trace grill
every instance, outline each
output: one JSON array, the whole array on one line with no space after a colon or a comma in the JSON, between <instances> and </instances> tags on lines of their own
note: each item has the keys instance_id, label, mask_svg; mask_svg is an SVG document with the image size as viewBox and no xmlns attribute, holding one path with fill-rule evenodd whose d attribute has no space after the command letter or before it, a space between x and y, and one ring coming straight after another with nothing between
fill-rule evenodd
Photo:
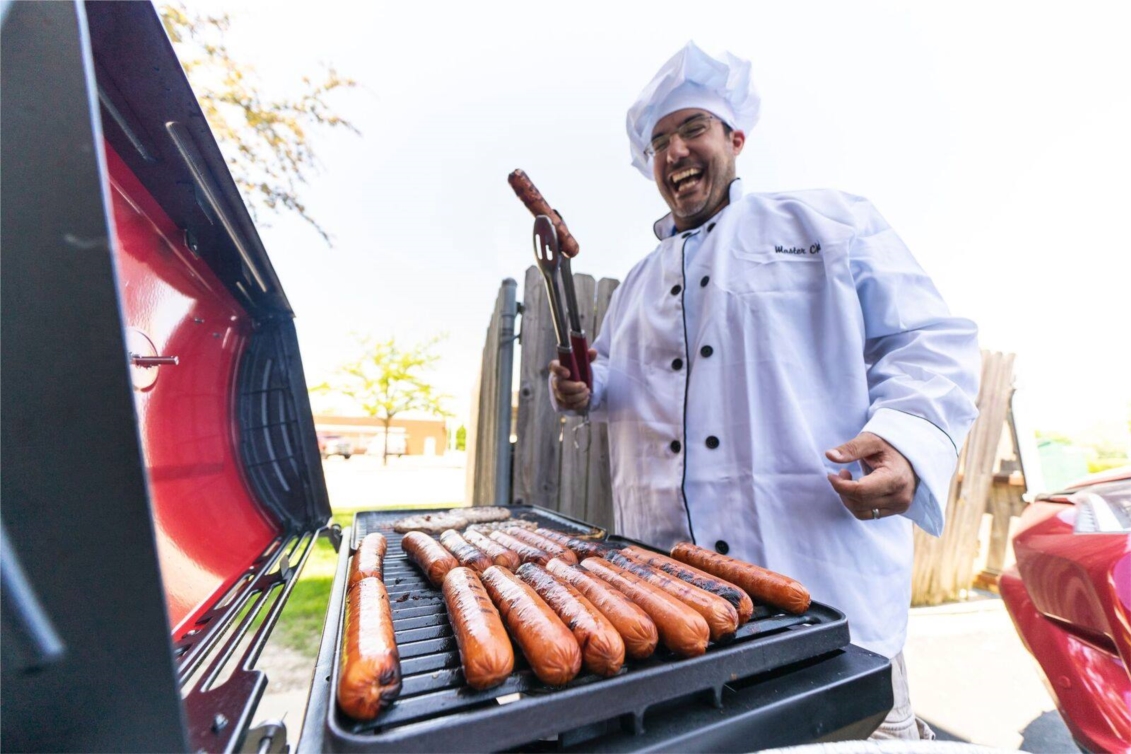
<instances>
[{"instance_id":1,"label":"grill","mask_svg":"<svg viewBox=\"0 0 1131 754\"><path fill-rule=\"evenodd\" d=\"M256 664L317 536L329 536L340 550L299 751L562 751L737 750L867 736L892 705L889 661L851 645L844 615L816 603L804 617L761 611L735 638L691 660L660 653L606 680L583 674L563 688L545 688L521 663L503 686L481 693L466 688L442 599L404 557L390 523L410 511L359 513L347 543L377 529L390 537L386 571L404 671L403 695L374 725L358 725L337 714L334 691L349 552L331 515L290 305L152 4L92 3L14 3L0 14L4 71L3 210L3 486L0 734L8 749L25 751L284 751L288 738L282 721L264 721L257 706L270 680ZM567 532L605 537L606 532L549 511L515 505L514 516Z\"/></svg>"},{"instance_id":2,"label":"grill","mask_svg":"<svg viewBox=\"0 0 1131 754\"><path fill-rule=\"evenodd\" d=\"M724 709L725 689L747 679L842 650L850 641L844 614L817 603L804 615L793 616L759 605L752 620L740 628L733 641L710 645L704 657L677 658L662 647L647 661L626 661L625 670L610 679L584 672L563 688L549 688L535 678L516 649L516 671L500 686L480 692L465 686L458 651L439 588L433 587L400 549L400 535L392 531L392 522L410 511L358 512L348 547L342 549L300 749L346 751L487 750L571 747L611 734L643 735L648 710L680 698L704 709ZM399 699L373 722L356 723L336 710L335 695L346 571L350 554L362 537L378 531L389 539L383 577L391 600L395 632L402 665L403 687ZM605 539L605 531L534 506L514 506L511 517L568 533ZM616 536L607 541L632 543Z\"/></svg>"}]
</instances>

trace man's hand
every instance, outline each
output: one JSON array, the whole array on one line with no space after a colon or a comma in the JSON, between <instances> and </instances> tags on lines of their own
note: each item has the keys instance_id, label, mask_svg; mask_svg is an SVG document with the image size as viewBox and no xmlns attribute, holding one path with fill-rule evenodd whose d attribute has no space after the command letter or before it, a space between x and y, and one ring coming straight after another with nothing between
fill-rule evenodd
<instances>
[{"instance_id":1,"label":"man's hand","mask_svg":"<svg viewBox=\"0 0 1131 754\"><path fill-rule=\"evenodd\" d=\"M552 375L551 384L555 399L561 409L583 412L587 410L590 398L590 390L583 381L569 381L569 370L556 359L550 362L549 367ZM598 357L595 349L589 349L588 353L590 364Z\"/></svg>"},{"instance_id":2,"label":"man's hand","mask_svg":"<svg viewBox=\"0 0 1131 754\"><path fill-rule=\"evenodd\" d=\"M849 469L842 469L836 474L828 474L829 481L848 510L858 519L867 520L901 514L908 510L912 501L918 480L909 462L895 448L878 436L869 432L862 432L852 440L825 453L828 458L838 463L862 462L872 472L855 482Z\"/></svg>"}]
</instances>

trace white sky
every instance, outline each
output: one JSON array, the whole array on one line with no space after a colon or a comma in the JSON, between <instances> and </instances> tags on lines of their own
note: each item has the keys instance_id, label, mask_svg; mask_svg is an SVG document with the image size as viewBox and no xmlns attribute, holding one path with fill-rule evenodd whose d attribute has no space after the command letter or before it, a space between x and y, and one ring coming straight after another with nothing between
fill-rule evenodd
<instances>
[{"instance_id":1,"label":"white sky","mask_svg":"<svg viewBox=\"0 0 1131 754\"><path fill-rule=\"evenodd\" d=\"M574 271L618 279L655 245L650 224L667 211L654 187L630 167L624 113L660 65L690 38L712 53L726 49L751 60L763 100L761 122L750 136L737 168L749 192L832 186L871 198L931 275L953 311L980 324L982 348L1015 352L1032 427L1078 433L1100 423L1125 427L1131 407L1131 246L1130 46L1125 37L1130 14L1122 4L801 2L491 3L200 2L190 8L232 14L229 49L254 65L269 90L283 92L326 61L363 86L333 100L363 134L316 133L322 170L303 195L310 210L336 237L331 250L302 221L276 217L261 233L293 306L309 382L318 382L351 352L350 330L412 341L447 332L436 380L466 411L499 281L522 276L531 263L530 218L504 180L512 168L523 167L566 219L582 247Z\"/></svg>"}]
</instances>

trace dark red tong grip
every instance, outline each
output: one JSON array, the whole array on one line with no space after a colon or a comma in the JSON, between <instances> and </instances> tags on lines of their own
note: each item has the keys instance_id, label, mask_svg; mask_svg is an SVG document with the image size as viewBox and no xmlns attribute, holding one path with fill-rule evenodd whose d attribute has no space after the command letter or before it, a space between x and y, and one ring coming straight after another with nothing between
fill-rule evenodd
<instances>
[{"instance_id":1,"label":"dark red tong grip","mask_svg":"<svg viewBox=\"0 0 1131 754\"><path fill-rule=\"evenodd\" d=\"M584 333L578 334L571 332L570 338L574 360L574 366L571 370L571 376L575 376L577 380L585 383L590 390L592 390L592 376L589 359L589 347Z\"/></svg>"}]
</instances>

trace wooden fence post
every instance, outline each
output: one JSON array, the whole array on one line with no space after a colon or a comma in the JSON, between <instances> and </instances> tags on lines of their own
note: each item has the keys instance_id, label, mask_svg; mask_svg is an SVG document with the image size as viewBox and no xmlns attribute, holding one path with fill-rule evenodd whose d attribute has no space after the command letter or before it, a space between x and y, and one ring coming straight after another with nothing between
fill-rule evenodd
<instances>
[{"instance_id":1,"label":"wooden fence post","mask_svg":"<svg viewBox=\"0 0 1131 754\"><path fill-rule=\"evenodd\" d=\"M518 504L533 504L557 510L559 503L559 490L561 418L553 409L549 399L548 364L556 356L556 341L542 277L537 267L532 266L526 270L523 293L522 341L514 468L513 503Z\"/></svg>"},{"instance_id":2,"label":"wooden fence post","mask_svg":"<svg viewBox=\"0 0 1131 754\"><path fill-rule=\"evenodd\" d=\"M581 519L586 519L590 456L594 425L585 426L583 417L565 417L562 430L559 502L558 510L566 515ZM589 339L593 338L593 324L596 284L591 275L577 274L574 278L581 324Z\"/></svg>"},{"instance_id":3,"label":"wooden fence post","mask_svg":"<svg viewBox=\"0 0 1131 754\"><path fill-rule=\"evenodd\" d=\"M582 519L612 532L616 529L612 495L608 433L606 423L590 424L590 438L586 507ZM620 281L604 277L597 286L592 328L591 343L601 331L612 295Z\"/></svg>"},{"instance_id":4,"label":"wooden fence post","mask_svg":"<svg viewBox=\"0 0 1131 754\"><path fill-rule=\"evenodd\" d=\"M947 504L945 528L940 538L933 538L915 529L915 558L912 577L912 604L938 604L944 601L957 599L973 585L973 568L979 552L979 532L983 515L987 509L995 462L1012 395L1014 355L984 351L981 382L977 402L979 413L960 454L959 472L952 481Z\"/></svg>"},{"instance_id":5,"label":"wooden fence post","mask_svg":"<svg viewBox=\"0 0 1131 754\"><path fill-rule=\"evenodd\" d=\"M500 327L507 280L501 286L487 331L481 362L481 369L474 391L467 442L465 498L470 505L490 505L494 503L496 491L496 459L500 449L497 442L498 394Z\"/></svg>"}]
</instances>

